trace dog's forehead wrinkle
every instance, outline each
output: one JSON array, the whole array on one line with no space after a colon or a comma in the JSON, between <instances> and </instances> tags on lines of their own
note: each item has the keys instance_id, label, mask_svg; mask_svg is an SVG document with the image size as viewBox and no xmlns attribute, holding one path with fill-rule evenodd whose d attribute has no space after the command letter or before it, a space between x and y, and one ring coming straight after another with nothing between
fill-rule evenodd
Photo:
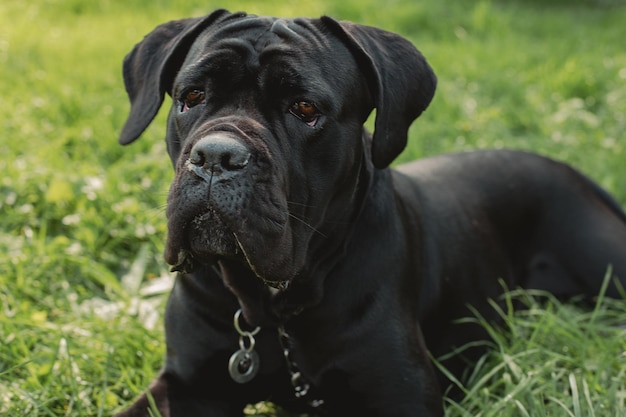
<instances>
[{"instance_id":1,"label":"dog's forehead wrinkle","mask_svg":"<svg viewBox=\"0 0 626 417\"><path fill-rule=\"evenodd\" d=\"M239 41L246 44L253 49L260 39L264 38L271 28L273 24L277 19L270 17L261 17L249 15L244 18L230 22L211 31L209 37L202 42L207 48L211 48L216 42L220 44L224 43L228 43L232 41Z\"/></svg>"},{"instance_id":2,"label":"dog's forehead wrinkle","mask_svg":"<svg viewBox=\"0 0 626 417\"><path fill-rule=\"evenodd\" d=\"M197 40L185 66L178 78L177 88L196 84L201 85L206 79L227 77L230 82L238 82L238 78L246 74L256 78L257 82L272 80L271 84L294 93L297 89L306 94L309 91L322 91L316 86L312 85L306 80L328 79L328 71L336 66L323 59L325 53L335 51L330 38L323 32L316 29L315 21L310 19L283 19L250 16L232 21L220 27L206 32ZM304 66L298 63L315 58L320 65ZM274 76L273 72L280 73L280 77ZM335 74L332 78L340 78Z\"/></svg>"},{"instance_id":3,"label":"dog's forehead wrinkle","mask_svg":"<svg viewBox=\"0 0 626 417\"><path fill-rule=\"evenodd\" d=\"M298 45L298 50L307 49L320 51L331 49L330 40L325 34L317 29L313 20L304 18L290 19L250 16L244 20L232 22L220 29L213 32L209 38L203 41L205 47L211 48L216 39L222 45L250 48L260 54L268 48L273 48L277 47L285 52L293 49L289 46L284 48L284 44L291 45Z\"/></svg>"},{"instance_id":4,"label":"dog's forehead wrinkle","mask_svg":"<svg viewBox=\"0 0 626 417\"><path fill-rule=\"evenodd\" d=\"M266 31L278 18L272 17L251 15L247 15L242 18L230 21L214 30L221 35L219 36L229 35L235 37L241 37L243 34L253 39L260 32Z\"/></svg>"},{"instance_id":5,"label":"dog's forehead wrinkle","mask_svg":"<svg viewBox=\"0 0 626 417\"><path fill-rule=\"evenodd\" d=\"M304 18L297 18L295 19L278 19L272 26L272 30L284 39L294 41L301 45L312 45L316 46L316 49L328 49L330 46L330 40L325 32L318 30L315 20Z\"/></svg>"},{"instance_id":6,"label":"dog's forehead wrinkle","mask_svg":"<svg viewBox=\"0 0 626 417\"><path fill-rule=\"evenodd\" d=\"M281 19L277 19L272 25L269 32L277 36L281 39L286 40L294 40L300 42L306 42L306 38L302 36L299 30L299 26L295 24L294 20Z\"/></svg>"},{"instance_id":7,"label":"dog's forehead wrinkle","mask_svg":"<svg viewBox=\"0 0 626 417\"><path fill-rule=\"evenodd\" d=\"M226 76L234 79L237 74L237 63L238 54L232 49L219 49L215 50L211 50L200 55L190 58L187 63L179 73L176 78L174 90L174 95L179 94L181 89L189 86L200 87L204 87L206 83L207 79L216 78L220 79Z\"/></svg>"}]
</instances>

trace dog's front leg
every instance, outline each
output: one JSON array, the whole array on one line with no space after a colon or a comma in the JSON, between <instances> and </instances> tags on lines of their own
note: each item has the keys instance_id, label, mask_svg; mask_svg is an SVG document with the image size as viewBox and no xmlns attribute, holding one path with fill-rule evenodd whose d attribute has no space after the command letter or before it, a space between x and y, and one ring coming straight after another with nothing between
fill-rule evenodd
<instances>
[{"instance_id":1,"label":"dog's front leg","mask_svg":"<svg viewBox=\"0 0 626 417\"><path fill-rule=\"evenodd\" d=\"M213 417L242 416L245 405L251 401L250 393L254 384L239 384L232 379L228 370L229 357L238 350L238 335L232 324L232 314L239 307L236 298L226 290L220 279L211 268L199 268L192 273L182 273L177 276L176 282L169 297L165 314L165 328L167 347L167 355L164 367L147 392L141 395L131 407L115 417L146 417L159 416L155 410L163 417L209 416Z\"/></svg>"},{"instance_id":2,"label":"dog's front leg","mask_svg":"<svg viewBox=\"0 0 626 417\"><path fill-rule=\"evenodd\" d=\"M192 387L187 386L175 378L162 372L150 386L149 390L138 398L131 407L116 415L115 417L180 417L193 416L198 417L202 416L219 417L239 417L243 415L243 404L234 404L226 398L219 400L212 399L210 393L203 393Z\"/></svg>"}]
</instances>

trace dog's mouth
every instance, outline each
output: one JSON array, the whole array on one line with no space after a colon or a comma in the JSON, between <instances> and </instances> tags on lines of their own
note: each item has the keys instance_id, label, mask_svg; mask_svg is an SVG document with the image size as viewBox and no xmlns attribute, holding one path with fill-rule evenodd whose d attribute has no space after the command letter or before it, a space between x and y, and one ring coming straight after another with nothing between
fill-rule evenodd
<instances>
[{"instance_id":1,"label":"dog's mouth","mask_svg":"<svg viewBox=\"0 0 626 417\"><path fill-rule=\"evenodd\" d=\"M273 266L280 261L280 251L274 250L261 239L255 236L263 236L263 232L253 233L249 230L234 231L232 227L228 226L215 211L211 210L195 217L183 227L175 222L171 222L165 254L166 261L170 264L172 272L191 273L200 265L212 265L222 269L221 265L226 264L230 265L239 264L247 269L263 283L268 287L281 291L288 288L293 274L289 272L291 268L277 268Z\"/></svg>"},{"instance_id":2,"label":"dog's mouth","mask_svg":"<svg viewBox=\"0 0 626 417\"><path fill-rule=\"evenodd\" d=\"M185 250L181 250L178 254L177 262L171 267L171 272L191 273L195 270L194 257L191 252ZM283 280L277 281L267 280L256 272L255 267L251 264L247 262L246 267L250 269L265 285L276 290L281 291L288 289L291 280ZM233 260L230 258L225 258L217 256L210 263L218 266L222 276L224 275L224 265L229 264Z\"/></svg>"},{"instance_id":3,"label":"dog's mouth","mask_svg":"<svg viewBox=\"0 0 626 417\"><path fill-rule=\"evenodd\" d=\"M181 272L192 272L196 263L208 264L213 262L216 257L243 258L232 234L214 210L209 209L203 213L193 215L189 212L173 214L169 219L169 231L165 254L166 261L171 265L173 270Z\"/></svg>"},{"instance_id":4,"label":"dog's mouth","mask_svg":"<svg viewBox=\"0 0 626 417\"><path fill-rule=\"evenodd\" d=\"M236 256L225 256L214 254L204 255L201 262L217 266L223 277L225 265L232 265L233 262L245 264L245 267L251 271L265 285L276 290L281 291L286 290L291 282L291 279L279 280L270 280L265 278L259 273L254 265L248 258L242 246L238 250L243 254L244 262ZM196 269L197 257L194 253L186 249L181 249L177 255L177 260L171 266L171 272L191 273ZM235 234L235 238L240 246L240 244Z\"/></svg>"}]
</instances>

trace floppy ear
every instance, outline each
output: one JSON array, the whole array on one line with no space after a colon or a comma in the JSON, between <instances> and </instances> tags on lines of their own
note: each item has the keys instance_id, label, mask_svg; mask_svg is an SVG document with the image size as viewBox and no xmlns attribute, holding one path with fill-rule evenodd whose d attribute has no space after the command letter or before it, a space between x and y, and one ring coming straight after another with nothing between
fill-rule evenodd
<instances>
[{"instance_id":1,"label":"floppy ear","mask_svg":"<svg viewBox=\"0 0 626 417\"><path fill-rule=\"evenodd\" d=\"M157 27L150 33L125 57L123 65L123 74L126 90L131 103L130 113L120 135L119 142L124 145L131 143L139 137L155 117L163 101L165 92L170 94L174 79L197 36L205 29L214 23L231 15L227 10L218 10L202 18L192 18L168 22Z\"/></svg>"},{"instance_id":2,"label":"floppy ear","mask_svg":"<svg viewBox=\"0 0 626 417\"><path fill-rule=\"evenodd\" d=\"M437 80L433 71L422 54L407 40L398 35L376 28L345 22L340 22L328 17L322 17L322 21L344 42L353 53L366 76L375 101L374 105L377 109L372 147L372 161L377 168L387 167L406 146L408 130L413 121L425 110L433 98Z\"/></svg>"}]
</instances>

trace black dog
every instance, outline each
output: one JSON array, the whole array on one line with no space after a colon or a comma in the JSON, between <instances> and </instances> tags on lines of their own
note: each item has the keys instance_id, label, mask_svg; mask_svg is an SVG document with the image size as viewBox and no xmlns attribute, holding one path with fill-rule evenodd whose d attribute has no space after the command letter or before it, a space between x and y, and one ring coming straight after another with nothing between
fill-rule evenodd
<instances>
[{"instance_id":1,"label":"black dog","mask_svg":"<svg viewBox=\"0 0 626 417\"><path fill-rule=\"evenodd\" d=\"M607 291L610 296L620 297L617 282L626 287L626 217L614 200L584 176L569 167L532 154L506 151L488 151L438 157L391 169L386 168L406 145L408 127L427 107L435 91L436 78L423 56L405 39L379 29L324 18L286 20L217 11L205 17L170 22L155 29L125 58L124 77L132 107L120 140L125 145L138 138L156 115L166 92L173 97L166 142L176 173L169 195L167 212L169 229L165 258L179 274L166 310L167 358L162 372L146 394L119 416L147 416L150 396L164 416L240 416L245 405L268 399L287 408L335 416L438 416L442 414L441 389L428 352L436 357L482 336L477 326L453 324L454 319L471 315L468 304L488 318L492 316L487 299L497 299L504 286L544 289L564 297L598 294L609 263L621 281L612 281ZM374 107L377 111L373 137L362 126Z\"/></svg>"}]
</instances>

